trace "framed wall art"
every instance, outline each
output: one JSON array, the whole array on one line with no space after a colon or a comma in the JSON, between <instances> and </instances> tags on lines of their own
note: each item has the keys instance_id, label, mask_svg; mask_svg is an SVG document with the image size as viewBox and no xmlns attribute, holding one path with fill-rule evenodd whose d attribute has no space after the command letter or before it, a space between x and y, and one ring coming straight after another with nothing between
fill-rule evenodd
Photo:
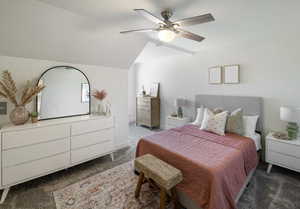
<instances>
[{"instance_id":1,"label":"framed wall art","mask_svg":"<svg viewBox=\"0 0 300 209\"><path fill-rule=\"evenodd\" d=\"M209 76L208 82L210 83L208 84L221 84L222 82L222 67L220 66L217 66L209 68L208 72Z\"/></svg>"},{"instance_id":2,"label":"framed wall art","mask_svg":"<svg viewBox=\"0 0 300 209\"><path fill-rule=\"evenodd\" d=\"M223 65L224 73L224 83L227 84L236 84L240 83L240 65L225 65L224 67Z\"/></svg>"}]
</instances>

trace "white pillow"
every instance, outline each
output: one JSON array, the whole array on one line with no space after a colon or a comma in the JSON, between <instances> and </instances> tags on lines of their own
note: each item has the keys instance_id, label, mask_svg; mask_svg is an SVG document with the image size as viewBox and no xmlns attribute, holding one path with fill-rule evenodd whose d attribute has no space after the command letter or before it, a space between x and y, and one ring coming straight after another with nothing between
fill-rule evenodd
<instances>
[{"instance_id":1,"label":"white pillow","mask_svg":"<svg viewBox=\"0 0 300 209\"><path fill-rule=\"evenodd\" d=\"M204 114L204 106L199 107L201 108L197 108L197 113L195 121L191 123L193 125L200 126L202 122Z\"/></svg>"},{"instance_id":2,"label":"white pillow","mask_svg":"<svg viewBox=\"0 0 300 209\"><path fill-rule=\"evenodd\" d=\"M209 131L215 133L219 135L225 135L225 127L227 119L228 112L226 111L216 114L215 114L210 110L207 108L205 108L203 121L202 122L200 129L203 130Z\"/></svg>"},{"instance_id":3,"label":"white pillow","mask_svg":"<svg viewBox=\"0 0 300 209\"><path fill-rule=\"evenodd\" d=\"M251 136L255 135L255 132L257 123L259 116L257 115L253 116L243 116L243 120L244 134L246 136Z\"/></svg>"}]
</instances>

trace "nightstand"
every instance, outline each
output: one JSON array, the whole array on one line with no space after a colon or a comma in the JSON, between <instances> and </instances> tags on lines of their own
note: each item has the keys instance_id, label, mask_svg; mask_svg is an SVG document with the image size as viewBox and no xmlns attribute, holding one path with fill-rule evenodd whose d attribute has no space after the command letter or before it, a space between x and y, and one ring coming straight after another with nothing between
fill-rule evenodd
<instances>
[{"instance_id":1,"label":"nightstand","mask_svg":"<svg viewBox=\"0 0 300 209\"><path fill-rule=\"evenodd\" d=\"M266 140L266 160L269 164L267 171L267 173L271 173L272 165L275 165L290 169L295 171L300 172L300 139L294 140L283 140L277 139L272 136L272 132L267 135Z\"/></svg>"},{"instance_id":2,"label":"nightstand","mask_svg":"<svg viewBox=\"0 0 300 209\"><path fill-rule=\"evenodd\" d=\"M187 117L183 117L183 118L168 116L166 120L166 129L169 129L178 127L188 124L190 121L191 120Z\"/></svg>"}]
</instances>

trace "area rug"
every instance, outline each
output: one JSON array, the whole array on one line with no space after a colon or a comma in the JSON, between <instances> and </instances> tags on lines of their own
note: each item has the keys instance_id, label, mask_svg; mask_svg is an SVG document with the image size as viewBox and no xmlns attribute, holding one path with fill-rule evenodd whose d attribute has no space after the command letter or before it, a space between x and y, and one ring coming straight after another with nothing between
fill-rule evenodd
<instances>
[{"instance_id":1,"label":"area rug","mask_svg":"<svg viewBox=\"0 0 300 209\"><path fill-rule=\"evenodd\" d=\"M134 174L133 162L131 161L98 174L54 192L53 193L57 209L157 209L159 206L159 191L149 187L148 184L144 184L142 187L139 199L134 198L135 187L138 180L138 176ZM170 204L167 208L171 208Z\"/></svg>"}]
</instances>

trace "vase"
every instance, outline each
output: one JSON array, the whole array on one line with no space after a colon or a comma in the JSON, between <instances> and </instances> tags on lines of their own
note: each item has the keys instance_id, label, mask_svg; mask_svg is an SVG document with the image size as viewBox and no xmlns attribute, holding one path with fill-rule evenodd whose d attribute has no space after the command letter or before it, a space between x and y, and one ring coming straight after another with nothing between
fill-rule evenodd
<instances>
[{"instance_id":1,"label":"vase","mask_svg":"<svg viewBox=\"0 0 300 209\"><path fill-rule=\"evenodd\" d=\"M22 106L16 106L12 111L9 116L11 121L14 125L21 125L26 123L29 119L29 115L30 115L26 108L25 107L25 106L20 105Z\"/></svg>"},{"instance_id":2,"label":"vase","mask_svg":"<svg viewBox=\"0 0 300 209\"><path fill-rule=\"evenodd\" d=\"M100 101L102 100L98 101L97 112L98 115L105 115L106 111L106 106L104 102L105 101Z\"/></svg>"}]
</instances>

